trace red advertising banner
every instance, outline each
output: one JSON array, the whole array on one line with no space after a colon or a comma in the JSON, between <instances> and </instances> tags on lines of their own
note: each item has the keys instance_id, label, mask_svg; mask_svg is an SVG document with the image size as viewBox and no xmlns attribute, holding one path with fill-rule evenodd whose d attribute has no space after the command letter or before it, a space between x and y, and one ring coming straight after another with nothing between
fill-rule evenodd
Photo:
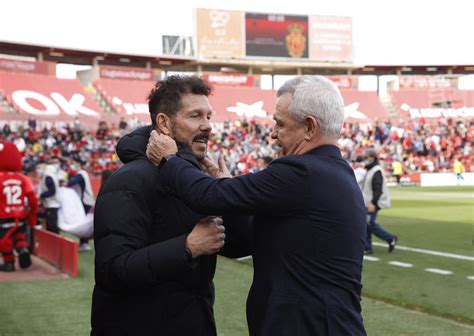
<instances>
[{"instance_id":1,"label":"red advertising banner","mask_svg":"<svg viewBox=\"0 0 474 336\"><path fill-rule=\"evenodd\" d=\"M154 80L154 74L153 70L138 68L128 68L120 67L104 66L100 66L100 77L104 78L121 79L143 80L152 81Z\"/></svg>"},{"instance_id":2,"label":"red advertising banner","mask_svg":"<svg viewBox=\"0 0 474 336\"><path fill-rule=\"evenodd\" d=\"M246 56L276 57L297 58L308 58L308 17L304 16L273 14L266 14L246 13L245 19L246 31Z\"/></svg>"},{"instance_id":3,"label":"red advertising banner","mask_svg":"<svg viewBox=\"0 0 474 336\"><path fill-rule=\"evenodd\" d=\"M310 59L320 61L347 62L352 62L353 55L352 34L352 17L323 16L310 16L310 50L309 55Z\"/></svg>"},{"instance_id":4,"label":"red advertising banner","mask_svg":"<svg viewBox=\"0 0 474 336\"><path fill-rule=\"evenodd\" d=\"M457 88L458 81L457 78L450 78L430 76L399 76L399 87L404 89L411 88Z\"/></svg>"},{"instance_id":5,"label":"red advertising banner","mask_svg":"<svg viewBox=\"0 0 474 336\"><path fill-rule=\"evenodd\" d=\"M201 76L213 85L234 86L250 86L250 87L254 86L254 78L252 75L248 75L235 73L205 73Z\"/></svg>"},{"instance_id":6,"label":"red advertising banner","mask_svg":"<svg viewBox=\"0 0 474 336\"><path fill-rule=\"evenodd\" d=\"M45 74L55 74L55 70L50 72L50 65L48 62L16 60L14 59L0 58L0 69L3 70L18 72L36 73Z\"/></svg>"}]
</instances>

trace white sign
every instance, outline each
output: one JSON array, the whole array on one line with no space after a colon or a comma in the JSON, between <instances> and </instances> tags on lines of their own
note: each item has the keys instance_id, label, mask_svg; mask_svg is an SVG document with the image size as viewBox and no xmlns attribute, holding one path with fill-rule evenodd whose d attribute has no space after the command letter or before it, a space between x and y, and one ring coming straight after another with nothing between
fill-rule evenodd
<instances>
[{"instance_id":1,"label":"white sign","mask_svg":"<svg viewBox=\"0 0 474 336\"><path fill-rule=\"evenodd\" d=\"M12 93L12 98L16 105L28 114L40 116L58 116L61 110L69 116L77 117L79 113L87 116L100 117L99 113L83 105L85 101L85 97L81 94L76 93L68 100L61 93L53 92L50 94L51 98L37 92L26 90L17 90ZM42 105L42 109L35 107L30 104L31 99Z\"/></svg>"},{"instance_id":2,"label":"white sign","mask_svg":"<svg viewBox=\"0 0 474 336\"><path fill-rule=\"evenodd\" d=\"M228 107L227 110L229 112L235 113L239 116L243 116L251 118L252 117L260 117L264 118L268 116L267 112L263 109L263 105L264 105L263 101L259 101L252 104L247 104L239 102L236 103L236 106Z\"/></svg>"},{"instance_id":3,"label":"white sign","mask_svg":"<svg viewBox=\"0 0 474 336\"><path fill-rule=\"evenodd\" d=\"M474 173L470 172L466 173L467 172L460 174L460 176L454 173L435 173L427 174L429 173L424 173L420 175L421 181L421 186L474 186Z\"/></svg>"},{"instance_id":4,"label":"white sign","mask_svg":"<svg viewBox=\"0 0 474 336\"><path fill-rule=\"evenodd\" d=\"M442 117L451 118L456 118L460 117L465 118L469 118L474 117L474 107L470 107L450 108L411 108L408 104L404 103L400 105L400 109L409 113L411 118L438 118Z\"/></svg>"}]
</instances>

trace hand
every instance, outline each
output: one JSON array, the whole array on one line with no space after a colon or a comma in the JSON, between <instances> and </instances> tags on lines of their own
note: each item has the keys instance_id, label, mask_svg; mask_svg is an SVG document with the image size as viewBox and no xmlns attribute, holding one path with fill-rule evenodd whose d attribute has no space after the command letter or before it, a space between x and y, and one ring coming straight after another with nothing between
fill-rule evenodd
<instances>
[{"instance_id":1,"label":"hand","mask_svg":"<svg viewBox=\"0 0 474 336\"><path fill-rule=\"evenodd\" d=\"M376 211L376 207L373 203L369 203L367 207L367 211L370 213L372 213Z\"/></svg>"},{"instance_id":2,"label":"hand","mask_svg":"<svg viewBox=\"0 0 474 336\"><path fill-rule=\"evenodd\" d=\"M154 165L158 166L162 158L168 155L177 154L177 146L175 141L170 137L166 135L156 133L156 130L153 130L150 135L150 137L147 146L146 153L147 157Z\"/></svg>"},{"instance_id":3,"label":"hand","mask_svg":"<svg viewBox=\"0 0 474 336\"><path fill-rule=\"evenodd\" d=\"M225 240L225 227L222 225L223 221L221 217L207 217L198 222L186 239L186 248L188 248L194 258L204 255L208 255L216 253L224 246Z\"/></svg>"},{"instance_id":4,"label":"hand","mask_svg":"<svg viewBox=\"0 0 474 336\"><path fill-rule=\"evenodd\" d=\"M205 158L200 161L202 170L209 175L214 178L227 178L231 177L231 175L226 165L225 160L223 155L220 155L220 156L217 163L216 164L215 160L208 155Z\"/></svg>"}]
</instances>

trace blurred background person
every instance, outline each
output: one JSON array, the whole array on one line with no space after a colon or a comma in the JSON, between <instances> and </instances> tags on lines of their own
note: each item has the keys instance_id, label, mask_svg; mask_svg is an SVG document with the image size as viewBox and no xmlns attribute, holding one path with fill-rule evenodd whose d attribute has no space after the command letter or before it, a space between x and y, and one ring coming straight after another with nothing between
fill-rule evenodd
<instances>
[{"instance_id":1,"label":"blurred background person","mask_svg":"<svg viewBox=\"0 0 474 336\"><path fill-rule=\"evenodd\" d=\"M385 241L388 243L388 251L389 253L393 251L398 241L398 237L383 229L382 226L376 223L377 214L380 209L390 207L391 203L387 184L375 150L373 149L368 149L365 154L365 167L367 171L362 184L362 191L366 208L367 208L367 233L365 251L366 254L373 254L372 241L372 234Z\"/></svg>"},{"instance_id":2,"label":"blurred background person","mask_svg":"<svg viewBox=\"0 0 474 336\"><path fill-rule=\"evenodd\" d=\"M396 179L397 183L397 185L400 185L400 180L403 173L403 167L402 163L398 160L394 160L392 163L392 167L393 175Z\"/></svg>"},{"instance_id":3,"label":"blurred background person","mask_svg":"<svg viewBox=\"0 0 474 336\"><path fill-rule=\"evenodd\" d=\"M60 205L56 197L56 192L60 186L59 183L58 173L60 172L60 161L58 157L54 156L49 159L48 163L42 172L41 181L39 187L39 195L42 203L45 209L46 229L51 232L59 234L58 221L58 212Z\"/></svg>"},{"instance_id":4,"label":"blurred background person","mask_svg":"<svg viewBox=\"0 0 474 336\"><path fill-rule=\"evenodd\" d=\"M83 163L79 160L73 160L69 168L69 172L71 177L68 182L67 186L75 190L81 200L86 215L90 213L95 203L95 200L92 187L90 180L90 177L87 171L83 169ZM79 251L90 251L89 239L85 238L80 238Z\"/></svg>"},{"instance_id":5,"label":"blurred background person","mask_svg":"<svg viewBox=\"0 0 474 336\"><path fill-rule=\"evenodd\" d=\"M461 180L464 180L464 178L462 174L465 172L465 168L464 164L460 161L459 157L456 157L453 164L453 170L456 175L457 181L457 185L459 185Z\"/></svg>"},{"instance_id":6,"label":"blurred background person","mask_svg":"<svg viewBox=\"0 0 474 336\"><path fill-rule=\"evenodd\" d=\"M255 172L261 171L262 170L266 168L273 159L273 158L269 156L265 156L257 159L255 168Z\"/></svg>"},{"instance_id":7,"label":"blurred background person","mask_svg":"<svg viewBox=\"0 0 474 336\"><path fill-rule=\"evenodd\" d=\"M22 165L21 156L16 146L11 142L0 142L0 252L3 254L4 264L0 266L0 271L11 272L15 270L14 261L14 247L17 252L19 257L19 264L22 269L30 267L31 263L30 253L26 237L28 224L32 226L36 225L36 218L38 206L38 202L30 179L21 173Z\"/></svg>"}]
</instances>

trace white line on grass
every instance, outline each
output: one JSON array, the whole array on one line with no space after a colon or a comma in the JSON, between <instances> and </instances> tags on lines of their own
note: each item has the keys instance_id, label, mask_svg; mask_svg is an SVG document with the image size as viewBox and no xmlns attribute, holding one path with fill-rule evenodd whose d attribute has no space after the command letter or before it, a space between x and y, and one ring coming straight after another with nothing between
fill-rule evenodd
<instances>
[{"instance_id":1,"label":"white line on grass","mask_svg":"<svg viewBox=\"0 0 474 336\"><path fill-rule=\"evenodd\" d=\"M407 263L396 261L391 261L387 263L389 263L389 264L400 267L408 268L413 267L413 264Z\"/></svg>"},{"instance_id":2,"label":"white line on grass","mask_svg":"<svg viewBox=\"0 0 474 336\"><path fill-rule=\"evenodd\" d=\"M376 261L380 260L379 258L370 256L364 256L363 259L365 260L372 261Z\"/></svg>"},{"instance_id":3,"label":"white line on grass","mask_svg":"<svg viewBox=\"0 0 474 336\"><path fill-rule=\"evenodd\" d=\"M453 273L453 272L445 270L433 268L426 268L425 271L437 274L445 275L449 275Z\"/></svg>"},{"instance_id":4,"label":"white line on grass","mask_svg":"<svg viewBox=\"0 0 474 336\"><path fill-rule=\"evenodd\" d=\"M395 249L414 252L426 254L439 256L463 260L474 261L474 257L456 254L448 253L441 252L439 251L428 250L397 245ZM386 247L388 245L385 243L374 242L371 244L378 246L382 246Z\"/></svg>"},{"instance_id":5,"label":"white line on grass","mask_svg":"<svg viewBox=\"0 0 474 336\"><path fill-rule=\"evenodd\" d=\"M470 280L474 280L474 276L467 276L467 279Z\"/></svg>"}]
</instances>

